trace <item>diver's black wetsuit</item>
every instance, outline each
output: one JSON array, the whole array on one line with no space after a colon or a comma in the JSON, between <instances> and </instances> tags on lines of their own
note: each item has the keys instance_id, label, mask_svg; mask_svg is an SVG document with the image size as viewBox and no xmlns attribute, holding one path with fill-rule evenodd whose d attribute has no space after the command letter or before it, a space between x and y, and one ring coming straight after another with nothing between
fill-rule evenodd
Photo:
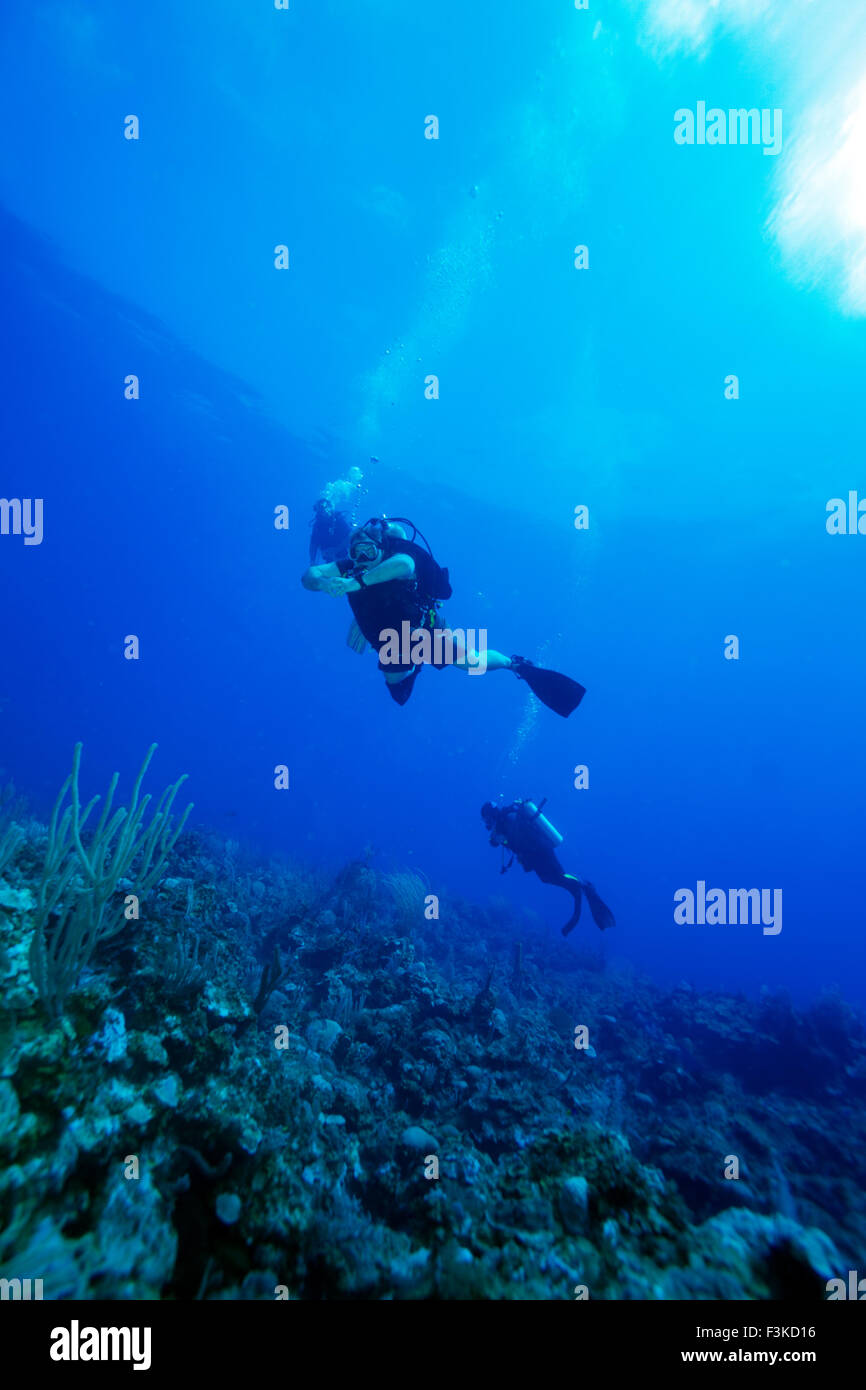
<instances>
[{"instance_id":1,"label":"diver's black wetsuit","mask_svg":"<svg viewBox=\"0 0 866 1390\"><path fill-rule=\"evenodd\" d=\"M389 629L400 635L402 623L408 621L412 630L426 628L431 631L436 621L435 593L440 582L441 569L423 547L403 537L385 536L382 544L384 561L398 554L405 554L415 562L415 573L407 579L395 579L362 588L346 595L358 627L365 638L380 654L388 639L380 635ZM410 696L421 667L411 664L383 663L380 655L379 668L384 673L411 671L404 679L387 686L392 698L400 705L405 704ZM354 574L355 568L350 558L337 561L342 576ZM440 668L447 663L438 657L443 654L434 646L438 659L429 663Z\"/></svg>"}]
</instances>

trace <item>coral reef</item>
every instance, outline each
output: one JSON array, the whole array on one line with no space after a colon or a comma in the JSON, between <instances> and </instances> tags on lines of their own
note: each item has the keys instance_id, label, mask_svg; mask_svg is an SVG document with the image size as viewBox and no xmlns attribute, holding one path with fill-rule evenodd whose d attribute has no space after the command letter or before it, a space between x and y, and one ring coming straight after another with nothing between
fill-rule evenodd
<instances>
[{"instance_id":1,"label":"coral reef","mask_svg":"<svg viewBox=\"0 0 866 1390\"><path fill-rule=\"evenodd\" d=\"M864 1197L866 1035L861 1018L834 995L801 1012L776 994L753 1000L660 987L563 942L529 915L440 896L438 919L424 916L425 883L413 874L388 875L359 860L330 876L285 862L258 860L242 846L199 830L184 833L141 910L85 964L60 1016L44 1009L29 968L46 846L44 829L31 822L4 834L6 860L0 890L0 1278L41 1277L53 1298L362 1299L753 1299L824 1296L825 1281L861 1264L866 1226Z\"/></svg>"}]
</instances>

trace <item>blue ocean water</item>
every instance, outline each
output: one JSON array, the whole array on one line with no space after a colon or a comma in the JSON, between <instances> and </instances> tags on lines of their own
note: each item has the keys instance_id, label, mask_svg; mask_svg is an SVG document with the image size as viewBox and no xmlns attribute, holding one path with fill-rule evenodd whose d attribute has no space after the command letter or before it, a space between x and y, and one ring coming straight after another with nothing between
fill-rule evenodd
<instances>
[{"instance_id":1,"label":"blue ocean water","mask_svg":"<svg viewBox=\"0 0 866 1390\"><path fill-rule=\"evenodd\" d=\"M193 826L333 877L360 858L384 874L417 871L434 894L476 905L479 938L504 898L549 942L544 967L552 977L588 946L612 970L754 998L784 990L803 1007L830 988L858 1007L866 1000L863 891L866 535L828 531L831 499L866 498L864 364L863 19L846 11L669 3L401 3L256 5L153 0L146 6L8 0L0 20L0 240L4 334L0 497L44 499L42 542L0 534L0 766L44 822L81 740L83 796L103 791L117 769L125 793L152 741L151 791L187 773ZM348 649L346 600L302 589L315 498L358 468L351 517L409 516L451 574L450 624L485 630L491 647L570 674L588 693L567 722L540 705L511 674L423 670L404 708L390 700L372 657ZM565 896L515 867L503 879L478 809L497 797L546 799L566 869L593 880L617 918L602 938L588 916L562 941ZM674 112L699 105L784 112L783 147L676 143ZM676 894L699 887L779 891L782 927L677 921Z\"/></svg>"},{"instance_id":2,"label":"blue ocean water","mask_svg":"<svg viewBox=\"0 0 866 1390\"><path fill-rule=\"evenodd\" d=\"M778 189L778 162L754 148L681 148L671 139L673 110L697 98L785 107L801 91L792 55L767 76L747 46L722 33L709 53L658 54L640 43L641 14L621 4L600 18L559 5L404 7L292 6L291 11L157 3L142 10L95 5L6 6L3 23L4 225L4 496L45 498L43 544L2 537L3 766L43 811L51 805L75 739L84 740L86 784L98 788L157 739L159 774L189 773L197 817L238 837L332 865L371 843L389 863L418 866L433 882L482 900L500 886L477 812L487 797L545 796L573 867L603 885L618 917L615 951L667 978L745 988L782 985L804 995L833 982L862 998L863 570L863 537L827 535L825 502L863 488L862 318L842 311L826 284L798 284L765 229ZM345 648L346 604L300 590L312 500L353 465L365 474L359 514L410 515L453 576L452 624L487 629L491 646L542 658L588 686L585 703L567 724L529 703L511 677L424 672L407 707L392 707L373 668ZM783 889L783 931L674 925L673 894L697 885ZM555 894L513 874L507 889L545 915ZM273 791L275 764L289 765L291 792ZM125 634L141 636L141 660L123 660ZM140 140L123 138L127 113L140 116ZM140 377L140 400L124 400L126 374ZM575 244L589 246L590 269L574 270ZM274 270L275 245L289 246L290 270ZM277 505L290 508L290 531L274 532ZM740 399L724 399L727 373L740 377ZM727 634L740 637L739 661L724 659ZM576 765L589 767L589 790L573 789ZM428 372L440 378L439 400L424 398ZM427 114L439 116L439 140L424 139ZM574 530L577 505L589 507L589 529Z\"/></svg>"}]
</instances>

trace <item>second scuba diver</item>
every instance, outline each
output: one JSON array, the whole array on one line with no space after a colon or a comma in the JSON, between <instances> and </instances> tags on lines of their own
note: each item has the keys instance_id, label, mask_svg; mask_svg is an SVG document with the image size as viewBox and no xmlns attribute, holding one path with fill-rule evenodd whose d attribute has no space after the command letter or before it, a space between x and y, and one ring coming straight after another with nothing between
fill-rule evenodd
<instances>
[{"instance_id":1,"label":"second scuba diver","mask_svg":"<svg viewBox=\"0 0 866 1390\"><path fill-rule=\"evenodd\" d=\"M348 553L348 543L352 533L352 526L343 513L337 509L327 497L320 497L314 505L309 548L310 563L314 564L320 555L324 563L331 563L345 557Z\"/></svg>"},{"instance_id":2,"label":"second scuba diver","mask_svg":"<svg viewBox=\"0 0 866 1390\"><path fill-rule=\"evenodd\" d=\"M314 566L319 557L326 563L331 563L347 557L348 551L348 542L355 528L355 515L363 484L363 473L359 467L355 466L348 469L346 476L327 483L314 504L309 549L309 563Z\"/></svg>"},{"instance_id":3,"label":"second scuba diver","mask_svg":"<svg viewBox=\"0 0 866 1390\"><path fill-rule=\"evenodd\" d=\"M371 518L352 534L348 547L348 557L309 567L300 580L306 589L348 598L354 619L347 643L361 653L369 643L379 655L379 665L391 697L400 705L407 703L422 665L429 664L438 669L451 664L461 669L512 670L544 704L565 718L577 707L585 692L582 686L565 675L536 666L528 659L488 649L481 655L467 647L459 633L437 627L439 604L452 593L447 571L437 563L425 538L408 518ZM406 622L414 635L440 634L448 640L446 647L437 639L431 659L400 661L391 659L389 634L402 630Z\"/></svg>"},{"instance_id":4,"label":"second scuba diver","mask_svg":"<svg viewBox=\"0 0 866 1390\"><path fill-rule=\"evenodd\" d=\"M543 883L564 888L574 899L574 909L569 921L561 928L564 937L574 929L580 917L583 895L585 895L594 921L602 931L615 925L613 914L599 896L592 884L564 871L554 851L564 838L541 813L545 800L537 805L533 801L519 800L509 806L496 808L489 801L481 807L481 814L490 833L490 845L503 846L503 865L500 873L505 873L515 858L526 872L535 872ZM504 863L504 850L510 851L512 857L508 864Z\"/></svg>"}]
</instances>

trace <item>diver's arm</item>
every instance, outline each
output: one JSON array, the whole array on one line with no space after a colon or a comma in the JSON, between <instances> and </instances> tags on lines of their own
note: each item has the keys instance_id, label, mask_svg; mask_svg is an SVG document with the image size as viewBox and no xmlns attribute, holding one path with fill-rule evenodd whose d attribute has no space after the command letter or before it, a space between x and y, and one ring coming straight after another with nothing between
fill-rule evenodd
<instances>
[{"instance_id":1,"label":"diver's arm","mask_svg":"<svg viewBox=\"0 0 866 1390\"><path fill-rule=\"evenodd\" d=\"M396 580L409 579L415 573L415 563L409 555L396 554L377 565L363 571L360 579L349 576L344 577L338 586L333 586L330 592L346 594L357 592L363 588Z\"/></svg>"},{"instance_id":2,"label":"diver's arm","mask_svg":"<svg viewBox=\"0 0 866 1390\"><path fill-rule=\"evenodd\" d=\"M353 592L362 587L369 587L373 585L408 578L415 572L415 562L409 555L397 553L376 566L363 572L363 586L356 580L350 581L349 591Z\"/></svg>"},{"instance_id":3,"label":"diver's arm","mask_svg":"<svg viewBox=\"0 0 866 1390\"><path fill-rule=\"evenodd\" d=\"M301 584L306 589L315 591L324 589L331 580L342 577L338 562L332 562L319 565L311 565L301 577Z\"/></svg>"},{"instance_id":4,"label":"diver's arm","mask_svg":"<svg viewBox=\"0 0 866 1390\"><path fill-rule=\"evenodd\" d=\"M519 822L514 805L501 810L497 823L495 832L499 838L499 842L508 849L513 852L520 843Z\"/></svg>"},{"instance_id":5,"label":"diver's arm","mask_svg":"<svg viewBox=\"0 0 866 1390\"><path fill-rule=\"evenodd\" d=\"M494 846L503 846L508 847L507 824L507 812L501 810L497 813L489 843Z\"/></svg>"},{"instance_id":6,"label":"diver's arm","mask_svg":"<svg viewBox=\"0 0 866 1390\"><path fill-rule=\"evenodd\" d=\"M333 596L344 596L381 583L410 578L415 570L414 560L406 555L398 554L387 559L376 566L362 572L361 580L344 574L339 562L310 568L302 578L304 587L323 591Z\"/></svg>"}]
</instances>

